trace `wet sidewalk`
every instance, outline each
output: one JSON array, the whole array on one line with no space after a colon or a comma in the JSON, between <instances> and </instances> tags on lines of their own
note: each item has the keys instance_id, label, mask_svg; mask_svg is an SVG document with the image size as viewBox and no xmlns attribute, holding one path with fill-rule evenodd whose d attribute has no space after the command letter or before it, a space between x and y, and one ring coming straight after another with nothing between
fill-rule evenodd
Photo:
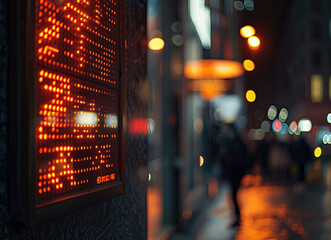
<instances>
[{"instance_id":1,"label":"wet sidewalk","mask_svg":"<svg viewBox=\"0 0 331 240\"><path fill-rule=\"evenodd\" d=\"M239 200L241 205L242 217L242 224L236 228L231 228L232 216L232 208L230 196L230 188L225 184L220 187L220 193L214 200L212 205L207 210L204 223L201 226L195 239L200 240L273 240L297 240L301 239L324 240L331 240L331 192L326 190L321 186L308 186L304 189L294 190L292 185L264 183L251 176L252 183L246 182L239 192Z\"/></svg>"}]
</instances>

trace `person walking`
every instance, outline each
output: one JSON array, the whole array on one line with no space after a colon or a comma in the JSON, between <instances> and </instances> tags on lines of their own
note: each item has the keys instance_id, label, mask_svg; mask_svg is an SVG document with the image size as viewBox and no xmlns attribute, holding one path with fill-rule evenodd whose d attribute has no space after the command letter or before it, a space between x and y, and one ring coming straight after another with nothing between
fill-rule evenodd
<instances>
[{"instance_id":1,"label":"person walking","mask_svg":"<svg viewBox=\"0 0 331 240\"><path fill-rule=\"evenodd\" d=\"M229 125L227 130L228 132L229 139L227 147L227 152L224 158L224 164L228 167L229 173L229 177L232 193L232 198L234 206L234 212L235 216L234 220L232 224L233 227L240 225L241 221L241 216L240 207L238 201L238 193L240 186L241 181L249 165L248 158L248 151L246 145L236 130L234 125Z\"/></svg>"}]
</instances>

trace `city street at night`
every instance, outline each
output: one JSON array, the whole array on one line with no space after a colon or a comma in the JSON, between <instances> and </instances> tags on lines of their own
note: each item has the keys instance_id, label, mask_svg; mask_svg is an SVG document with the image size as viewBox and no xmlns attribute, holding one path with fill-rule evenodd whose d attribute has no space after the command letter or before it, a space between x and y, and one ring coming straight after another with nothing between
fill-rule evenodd
<instances>
[{"instance_id":1,"label":"city street at night","mask_svg":"<svg viewBox=\"0 0 331 240\"><path fill-rule=\"evenodd\" d=\"M0 240L250 240L331 240L331 0L41 0L0 0Z\"/></svg>"}]
</instances>

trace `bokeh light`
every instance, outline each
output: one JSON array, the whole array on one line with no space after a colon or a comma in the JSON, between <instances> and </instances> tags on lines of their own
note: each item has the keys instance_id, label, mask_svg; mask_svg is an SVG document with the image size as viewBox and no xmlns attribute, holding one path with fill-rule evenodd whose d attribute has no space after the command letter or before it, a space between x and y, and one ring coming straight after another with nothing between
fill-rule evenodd
<instances>
[{"instance_id":1,"label":"bokeh light","mask_svg":"<svg viewBox=\"0 0 331 240\"><path fill-rule=\"evenodd\" d=\"M251 60L247 59L243 61L243 66L246 71L253 71L255 68L255 63Z\"/></svg>"},{"instance_id":2,"label":"bokeh light","mask_svg":"<svg viewBox=\"0 0 331 240\"><path fill-rule=\"evenodd\" d=\"M256 36L252 36L248 38L248 42L249 46L253 49L257 49L260 45L260 39Z\"/></svg>"},{"instance_id":3,"label":"bokeh light","mask_svg":"<svg viewBox=\"0 0 331 240\"><path fill-rule=\"evenodd\" d=\"M256 99L256 93L252 90L248 90L246 93L246 100L249 102L254 102Z\"/></svg>"},{"instance_id":4,"label":"bokeh light","mask_svg":"<svg viewBox=\"0 0 331 240\"><path fill-rule=\"evenodd\" d=\"M275 119L272 124L272 129L273 127L274 132L279 133L282 129L282 123L279 119Z\"/></svg>"},{"instance_id":5,"label":"bokeh light","mask_svg":"<svg viewBox=\"0 0 331 240\"><path fill-rule=\"evenodd\" d=\"M265 135L264 131L261 129L250 129L249 134L249 139L252 140L257 140L259 141L264 139Z\"/></svg>"},{"instance_id":6,"label":"bokeh light","mask_svg":"<svg viewBox=\"0 0 331 240\"><path fill-rule=\"evenodd\" d=\"M202 119L198 117L198 119L197 117L194 121L194 131L197 133L201 133L203 129L203 121Z\"/></svg>"},{"instance_id":7,"label":"bokeh light","mask_svg":"<svg viewBox=\"0 0 331 240\"><path fill-rule=\"evenodd\" d=\"M164 45L164 43L163 39L159 38L154 38L150 40L148 44L148 46L151 50L155 51L159 51L163 49Z\"/></svg>"},{"instance_id":8,"label":"bokeh light","mask_svg":"<svg viewBox=\"0 0 331 240\"><path fill-rule=\"evenodd\" d=\"M199 166L202 167L204 163L204 159L203 156L199 156Z\"/></svg>"},{"instance_id":9,"label":"bokeh light","mask_svg":"<svg viewBox=\"0 0 331 240\"><path fill-rule=\"evenodd\" d=\"M331 114L330 112L327 116L327 122L330 123L331 123Z\"/></svg>"},{"instance_id":10,"label":"bokeh light","mask_svg":"<svg viewBox=\"0 0 331 240\"><path fill-rule=\"evenodd\" d=\"M288 117L288 110L286 108L282 108L279 113L279 119L283 122L285 122Z\"/></svg>"},{"instance_id":11,"label":"bokeh light","mask_svg":"<svg viewBox=\"0 0 331 240\"><path fill-rule=\"evenodd\" d=\"M301 132L307 132L311 131L312 127L312 122L308 119L301 119L298 124L298 127Z\"/></svg>"},{"instance_id":12,"label":"bokeh light","mask_svg":"<svg viewBox=\"0 0 331 240\"><path fill-rule=\"evenodd\" d=\"M234 4L234 8L239 11L245 10L244 9L244 5L242 1L235 1Z\"/></svg>"},{"instance_id":13,"label":"bokeh light","mask_svg":"<svg viewBox=\"0 0 331 240\"><path fill-rule=\"evenodd\" d=\"M271 105L268 110L267 115L270 120L274 120L277 115L277 108L273 105Z\"/></svg>"},{"instance_id":14,"label":"bokeh light","mask_svg":"<svg viewBox=\"0 0 331 240\"><path fill-rule=\"evenodd\" d=\"M324 144L331 144L331 133L329 132L328 132L324 134L322 140Z\"/></svg>"},{"instance_id":15,"label":"bokeh light","mask_svg":"<svg viewBox=\"0 0 331 240\"><path fill-rule=\"evenodd\" d=\"M148 173L148 181L151 181L152 177L151 173Z\"/></svg>"},{"instance_id":16,"label":"bokeh light","mask_svg":"<svg viewBox=\"0 0 331 240\"><path fill-rule=\"evenodd\" d=\"M289 129L289 133L292 134L296 132L298 128L297 122L296 121L292 121L290 124Z\"/></svg>"},{"instance_id":17,"label":"bokeh light","mask_svg":"<svg viewBox=\"0 0 331 240\"><path fill-rule=\"evenodd\" d=\"M261 130L262 128L263 132L269 132L270 130L270 123L267 121L263 121L261 125Z\"/></svg>"},{"instance_id":18,"label":"bokeh light","mask_svg":"<svg viewBox=\"0 0 331 240\"><path fill-rule=\"evenodd\" d=\"M316 147L318 148L315 148L314 152L314 156L317 158L321 156L322 152L322 149L320 147Z\"/></svg>"},{"instance_id":19,"label":"bokeh light","mask_svg":"<svg viewBox=\"0 0 331 240\"><path fill-rule=\"evenodd\" d=\"M252 11L254 10L254 1L252 0L244 0L244 7L247 9L245 10Z\"/></svg>"},{"instance_id":20,"label":"bokeh light","mask_svg":"<svg viewBox=\"0 0 331 240\"><path fill-rule=\"evenodd\" d=\"M255 34L255 30L254 27L250 26L251 25L247 25L245 26L240 29L240 33L242 37L247 38L248 38L254 35Z\"/></svg>"}]
</instances>

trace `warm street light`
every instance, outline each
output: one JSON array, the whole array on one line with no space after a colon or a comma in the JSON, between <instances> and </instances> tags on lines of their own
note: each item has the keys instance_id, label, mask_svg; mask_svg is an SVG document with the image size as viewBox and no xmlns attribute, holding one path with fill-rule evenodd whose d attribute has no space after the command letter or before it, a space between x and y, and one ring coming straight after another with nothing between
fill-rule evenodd
<instances>
[{"instance_id":1,"label":"warm street light","mask_svg":"<svg viewBox=\"0 0 331 240\"><path fill-rule=\"evenodd\" d=\"M248 42L249 46L253 49L257 49L259 47L260 43L260 39L256 36L252 36L248 38Z\"/></svg>"},{"instance_id":2,"label":"warm street light","mask_svg":"<svg viewBox=\"0 0 331 240\"><path fill-rule=\"evenodd\" d=\"M255 69L255 65L253 61L248 59L247 59L243 61L243 66L246 71L253 71Z\"/></svg>"},{"instance_id":3,"label":"warm street light","mask_svg":"<svg viewBox=\"0 0 331 240\"><path fill-rule=\"evenodd\" d=\"M148 46L151 50L156 51L162 50L164 46L164 42L163 39L159 38L154 38L150 40L148 44Z\"/></svg>"},{"instance_id":4,"label":"warm street light","mask_svg":"<svg viewBox=\"0 0 331 240\"><path fill-rule=\"evenodd\" d=\"M246 93L246 100L249 102L254 102L256 99L256 93L252 90L248 90Z\"/></svg>"},{"instance_id":5,"label":"warm street light","mask_svg":"<svg viewBox=\"0 0 331 240\"><path fill-rule=\"evenodd\" d=\"M245 26L240 29L240 33L242 37L247 38L251 37L251 36L255 35L255 31L254 27L250 26L251 25L247 25Z\"/></svg>"},{"instance_id":6,"label":"warm street light","mask_svg":"<svg viewBox=\"0 0 331 240\"><path fill-rule=\"evenodd\" d=\"M315 157L318 158L320 157L322 153L322 149L320 147L316 147L318 148L315 148L314 153Z\"/></svg>"},{"instance_id":7,"label":"warm street light","mask_svg":"<svg viewBox=\"0 0 331 240\"><path fill-rule=\"evenodd\" d=\"M244 71L243 67L241 63L237 61L221 59L202 59L200 60L190 61L186 62L184 69L184 73L186 78L191 79L226 79L239 77L243 75Z\"/></svg>"}]
</instances>

